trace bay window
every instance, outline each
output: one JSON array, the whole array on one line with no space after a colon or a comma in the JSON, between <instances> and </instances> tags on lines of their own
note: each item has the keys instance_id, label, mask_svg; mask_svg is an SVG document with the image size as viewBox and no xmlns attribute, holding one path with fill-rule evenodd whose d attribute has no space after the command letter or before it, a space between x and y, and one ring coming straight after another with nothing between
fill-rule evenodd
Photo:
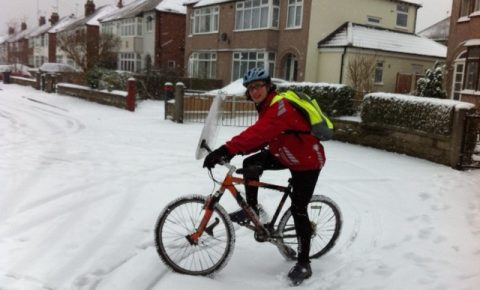
<instances>
[{"instance_id":1,"label":"bay window","mask_svg":"<svg viewBox=\"0 0 480 290\"><path fill-rule=\"evenodd\" d=\"M217 54L213 52L195 52L190 56L189 61L188 71L190 77L206 79L216 79L217 59Z\"/></svg>"},{"instance_id":2,"label":"bay window","mask_svg":"<svg viewBox=\"0 0 480 290\"><path fill-rule=\"evenodd\" d=\"M190 20L191 22L190 29L190 33L192 34L211 33L218 32L219 22L219 6L213 7L207 7L196 9L194 10Z\"/></svg>"},{"instance_id":3,"label":"bay window","mask_svg":"<svg viewBox=\"0 0 480 290\"><path fill-rule=\"evenodd\" d=\"M256 67L263 67L272 76L274 75L275 63L275 53L271 52L257 51L247 51L243 52L233 52L233 62L232 81L242 77L250 69Z\"/></svg>"},{"instance_id":4,"label":"bay window","mask_svg":"<svg viewBox=\"0 0 480 290\"><path fill-rule=\"evenodd\" d=\"M278 28L279 24L279 14L280 10L279 5L279 0L247 0L243 1L236 2L235 25L235 30L247 30L267 28Z\"/></svg>"},{"instance_id":5,"label":"bay window","mask_svg":"<svg viewBox=\"0 0 480 290\"><path fill-rule=\"evenodd\" d=\"M465 90L469 90L480 91L480 46L473 46L468 49L466 64L466 68L464 88Z\"/></svg>"}]
</instances>

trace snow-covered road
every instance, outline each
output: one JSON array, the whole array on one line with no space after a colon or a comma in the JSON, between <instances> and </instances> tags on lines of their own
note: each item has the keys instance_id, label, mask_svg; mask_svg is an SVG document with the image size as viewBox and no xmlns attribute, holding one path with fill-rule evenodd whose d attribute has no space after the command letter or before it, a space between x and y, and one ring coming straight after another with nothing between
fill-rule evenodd
<instances>
[{"instance_id":1,"label":"snow-covered road","mask_svg":"<svg viewBox=\"0 0 480 290\"><path fill-rule=\"evenodd\" d=\"M26 87L0 84L0 290L75 289L148 290L153 289L288 289L285 276L292 264L284 260L272 245L255 243L250 231L237 227L237 240L233 256L229 263L215 278L186 276L169 272L157 256L153 239L153 229L157 216L166 203L177 197L188 194L207 194L213 191L213 185L199 161L193 158L202 124L177 124L163 119L163 103L158 101L142 101L134 113L69 97L42 93ZM335 200L342 210L344 226L339 242L331 252L311 264L315 275L298 289L480 289L480 171L461 171L415 158L364 147L330 141L325 143L328 162L320 177L317 193L326 195ZM276 192L261 192L260 201L271 211L279 197ZM266 181L283 183L288 172L269 172L264 175ZM218 145L242 129L227 127L220 130ZM222 201L227 210L233 209L234 201L226 196ZM240 166L241 157L233 160Z\"/></svg>"}]
</instances>

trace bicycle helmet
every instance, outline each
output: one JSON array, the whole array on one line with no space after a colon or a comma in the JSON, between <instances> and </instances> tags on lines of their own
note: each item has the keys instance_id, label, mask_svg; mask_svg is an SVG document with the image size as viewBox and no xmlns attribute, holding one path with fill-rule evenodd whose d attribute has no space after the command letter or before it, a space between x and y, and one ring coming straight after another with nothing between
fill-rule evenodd
<instances>
[{"instance_id":1,"label":"bicycle helmet","mask_svg":"<svg viewBox=\"0 0 480 290\"><path fill-rule=\"evenodd\" d=\"M247 87L250 82L261 80L265 81L270 84L271 80L269 74L262 68L261 67L257 67L251 69L246 72L243 78L243 86Z\"/></svg>"}]
</instances>

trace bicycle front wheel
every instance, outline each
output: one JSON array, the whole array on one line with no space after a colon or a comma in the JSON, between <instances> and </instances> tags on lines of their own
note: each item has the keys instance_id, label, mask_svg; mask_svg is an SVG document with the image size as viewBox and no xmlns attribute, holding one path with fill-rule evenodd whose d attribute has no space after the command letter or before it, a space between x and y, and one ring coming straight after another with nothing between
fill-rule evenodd
<instances>
[{"instance_id":1,"label":"bicycle front wheel","mask_svg":"<svg viewBox=\"0 0 480 290\"><path fill-rule=\"evenodd\" d=\"M342 225L342 220L340 211L337 205L328 197L320 195L313 195L307 210L312 228L312 234L310 250L310 258L317 258L323 255L331 249L335 245L340 233ZM298 248L298 243L297 236L293 219L290 208L284 214L279 222L278 231L282 237L279 241L295 250ZM280 251L283 256L287 259L292 260L297 258L297 253L294 251Z\"/></svg>"},{"instance_id":2,"label":"bicycle front wheel","mask_svg":"<svg viewBox=\"0 0 480 290\"><path fill-rule=\"evenodd\" d=\"M233 252L235 237L234 229L226 211L220 205L216 204L209 222L205 231L196 243L192 243L187 237L196 231L205 213L204 206L206 199L204 196L193 195L186 197L182 197L168 204L158 218L155 230L155 239L157 251L162 261L170 268L176 272L193 275L208 275L219 270L225 266Z\"/></svg>"}]
</instances>

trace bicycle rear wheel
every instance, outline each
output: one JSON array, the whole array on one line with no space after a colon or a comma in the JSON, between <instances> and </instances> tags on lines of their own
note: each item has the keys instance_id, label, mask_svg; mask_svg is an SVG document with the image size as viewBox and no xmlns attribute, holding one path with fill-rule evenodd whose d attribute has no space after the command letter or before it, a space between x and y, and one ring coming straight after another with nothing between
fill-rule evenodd
<instances>
[{"instance_id":1,"label":"bicycle rear wheel","mask_svg":"<svg viewBox=\"0 0 480 290\"><path fill-rule=\"evenodd\" d=\"M337 205L328 197L320 195L314 195L308 205L308 213L312 228L312 237L310 251L310 258L318 258L326 253L335 245L340 233L342 225L342 220L340 211ZM284 214L279 222L278 231L282 237L279 241L288 246L296 250L298 247L298 242L292 214L289 208ZM297 258L297 253L292 251L284 251L280 250L280 252L286 259L293 260Z\"/></svg>"},{"instance_id":2,"label":"bicycle rear wheel","mask_svg":"<svg viewBox=\"0 0 480 290\"><path fill-rule=\"evenodd\" d=\"M204 205L207 197L196 195L180 198L168 204L158 218L155 230L155 239L157 251L162 261L170 268L176 272L193 275L208 275L219 270L225 266L233 252L235 239L235 234L233 226L226 211L219 204L215 205L212 216L206 230L199 239L197 243L192 243L186 238L196 231L204 214Z\"/></svg>"}]
</instances>

